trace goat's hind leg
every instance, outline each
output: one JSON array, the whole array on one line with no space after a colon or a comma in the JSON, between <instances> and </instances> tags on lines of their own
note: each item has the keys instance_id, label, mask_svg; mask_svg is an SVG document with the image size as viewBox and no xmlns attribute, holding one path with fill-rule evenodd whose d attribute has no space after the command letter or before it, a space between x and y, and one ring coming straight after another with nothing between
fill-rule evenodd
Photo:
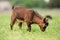
<instances>
[{"instance_id":1,"label":"goat's hind leg","mask_svg":"<svg viewBox=\"0 0 60 40\"><path fill-rule=\"evenodd\" d=\"M31 32L31 24L29 24L31 23L27 24L27 28L28 26L27 31Z\"/></svg>"}]
</instances>

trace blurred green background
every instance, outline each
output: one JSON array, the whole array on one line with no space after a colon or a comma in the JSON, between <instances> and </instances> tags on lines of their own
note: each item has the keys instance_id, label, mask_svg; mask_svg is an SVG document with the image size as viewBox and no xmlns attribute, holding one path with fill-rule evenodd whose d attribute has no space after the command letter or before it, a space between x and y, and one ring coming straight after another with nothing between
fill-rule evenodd
<instances>
[{"instance_id":1,"label":"blurred green background","mask_svg":"<svg viewBox=\"0 0 60 40\"><path fill-rule=\"evenodd\" d=\"M60 0L0 0L0 40L60 40L60 9L57 8L60 8ZM33 10L37 11L39 14L42 15L44 18L46 15L49 15L52 16L53 19L52 20L49 20L49 26L47 28L45 32L42 32L37 24L32 24L31 26L32 26L32 29L31 32L29 32L26 30L27 29L27 26L25 22L23 23L23 25L22 25L22 30L19 29L18 22L15 23L13 30L10 29L10 21L11 21L12 10L9 9L9 7L11 8L13 5L22 5L28 7L32 9L33 8ZM8 2L1 2L1 1L8 1ZM50 8L53 8L53 9L50 9ZM11 5L10 4L11 4ZM7 5L8 5L8 6ZM9 5L10 5L10 6ZM45 9L44 9L45 8Z\"/></svg>"},{"instance_id":2,"label":"blurred green background","mask_svg":"<svg viewBox=\"0 0 60 40\"><path fill-rule=\"evenodd\" d=\"M33 7L46 8L60 8L60 0L10 0L10 2L14 5L24 5L28 7Z\"/></svg>"}]
</instances>

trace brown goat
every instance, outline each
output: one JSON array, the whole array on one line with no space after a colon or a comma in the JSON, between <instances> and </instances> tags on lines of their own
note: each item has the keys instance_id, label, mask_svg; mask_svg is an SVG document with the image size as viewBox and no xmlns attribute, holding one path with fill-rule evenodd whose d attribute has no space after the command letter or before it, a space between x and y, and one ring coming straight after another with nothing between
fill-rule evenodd
<instances>
[{"instance_id":1,"label":"brown goat","mask_svg":"<svg viewBox=\"0 0 60 40\"><path fill-rule=\"evenodd\" d=\"M18 6L14 7L13 5L12 9L12 13L13 12L11 17L11 21L10 26L12 31L13 27L13 26L16 20L18 20L25 21L27 25L28 29L27 29L30 33L31 29L31 24L35 23L38 24L42 31L44 32L46 28L48 25L48 19L49 19L53 18L51 16L47 16L44 18L36 12L33 10L22 6ZM19 26L21 29L22 26L22 22L19 22Z\"/></svg>"}]
</instances>

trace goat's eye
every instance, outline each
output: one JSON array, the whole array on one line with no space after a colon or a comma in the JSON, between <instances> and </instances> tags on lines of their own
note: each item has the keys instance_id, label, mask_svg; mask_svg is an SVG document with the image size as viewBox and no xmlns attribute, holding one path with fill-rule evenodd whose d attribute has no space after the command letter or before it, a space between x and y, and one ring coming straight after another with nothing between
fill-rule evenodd
<instances>
[{"instance_id":1,"label":"goat's eye","mask_svg":"<svg viewBox=\"0 0 60 40\"><path fill-rule=\"evenodd\" d=\"M44 24L47 26L48 26L49 23Z\"/></svg>"}]
</instances>

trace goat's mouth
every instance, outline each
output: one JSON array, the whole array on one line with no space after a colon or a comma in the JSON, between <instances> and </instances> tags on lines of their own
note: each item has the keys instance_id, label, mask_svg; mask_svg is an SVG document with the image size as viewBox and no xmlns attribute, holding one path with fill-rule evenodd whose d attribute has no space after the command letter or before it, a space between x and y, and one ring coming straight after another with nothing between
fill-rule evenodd
<instances>
[{"instance_id":1,"label":"goat's mouth","mask_svg":"<svg viewBox=\"0 0 60 40\"><path fill-rule=\"evenodd\" d=\"M41 31L44 32L46 30L46 26L42 28Z\"/></svg>"},{"instance_id":2,"label":"goat's mouth","mask_svg":"<svg viewBox=\"0 0 60 40\"><path fill-rule=\"evenodd\" d=\"M42 29L42 33L43 32L46 30Z\"/></svg>"}]
</instances>

